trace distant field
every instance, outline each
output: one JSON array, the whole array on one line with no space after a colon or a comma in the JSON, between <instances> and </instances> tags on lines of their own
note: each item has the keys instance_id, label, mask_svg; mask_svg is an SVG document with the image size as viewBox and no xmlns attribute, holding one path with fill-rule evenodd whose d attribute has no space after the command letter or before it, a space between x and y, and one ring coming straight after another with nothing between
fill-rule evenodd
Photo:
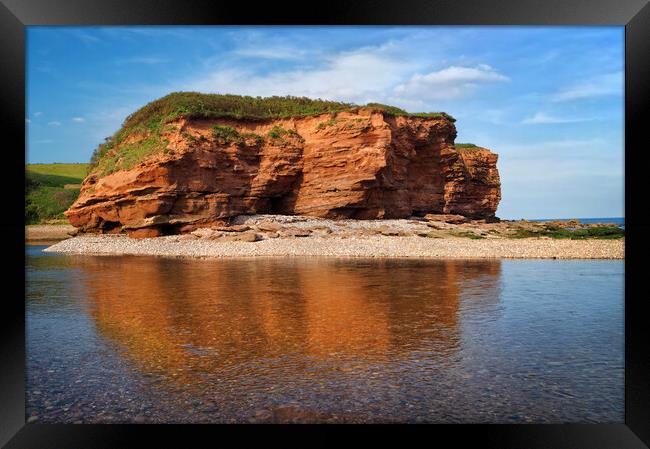
<instances>
[{"instance_id":1,"label":"distant field","mask_svg":"<svg viewBox=\"0 0 650 449\"><path fill-rule=\"evenodd\" d=\"M29 172L47 175L54 175L74 178L81 181L86 175L87 169L89 164L85 163L56 163L52 164L26 164L26 170Z\"/></svg>"},{"instance_id":2,"label":"distant field","mask_svg":"<svg viewBox=\"0 0 650 449\"><path fill-rule=\"evenodd\" d=\"M61 164L26 164L25 207L25 218L27 224L41 223L53 220L65 220L63 213L76 199L79 194L79 187L86 175L88 167L87 163Z\"/></svg>"}]
</instances>

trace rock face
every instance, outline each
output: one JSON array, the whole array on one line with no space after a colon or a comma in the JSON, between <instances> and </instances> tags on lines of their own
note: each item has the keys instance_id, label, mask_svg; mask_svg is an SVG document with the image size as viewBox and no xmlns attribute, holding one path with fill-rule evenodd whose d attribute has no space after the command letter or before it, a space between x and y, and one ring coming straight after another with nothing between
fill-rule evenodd
<instances>
[{"instance_id":1,"label":"rock face","mask_svg":"<svg viewBox=\"0 0 650 449\"><path fill-rule=\"evenodd\" d=\"M71 223L85 232L124 232L141 237L190 231L199 227L226 224L231 217L243 214L292 214L331 218L402 218L430 213L458 214L473 218L493 218L501 196L496 154L482 147L455 149L456 128L448 119L393 116L376 110L362 108L356 111L307 117L259 121L179 119L167 124L162 134L166 147L162 152L152 154L128 170L122 170L102 176L96 171L85 179L78 199L66 213ZM221 139L213 130L214 124L236 130L238 140ZM149 137L143 133L128 140L131 146Z\"/></svg>"}]
</instances>

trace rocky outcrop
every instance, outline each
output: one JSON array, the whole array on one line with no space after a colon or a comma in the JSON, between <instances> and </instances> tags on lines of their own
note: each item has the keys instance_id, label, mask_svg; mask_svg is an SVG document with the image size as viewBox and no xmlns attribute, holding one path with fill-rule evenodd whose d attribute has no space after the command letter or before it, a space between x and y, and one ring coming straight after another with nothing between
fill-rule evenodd
<instances>
[{"instance_id":1,"label":"rocky outcrop","mask_svg":"<svg viewBox=\"0 0 650 449\"><path fill-rule=\"evenodd\" d=\"M123 232L142 237L189 231L201 227L227 224L230 218L242 214L292 214L331 218L399 218L430 213L457 214L473 218L493 218L500 199L500 182L496 166L497 155L484 148L455 148L456 128L448 119L394 116L372 109L362 108L355 111L296 118L268 120L209 120L180 118L166 124L160 137L165 149L151 154L129 169L103 175L98 169L84 180L79 198L66 213L71 223L85 232ZM147 142L148 134L133 135L121 145L137 146L139 142ZM215 132L214 125L229 132ZM110 150L119 156L120 146Z\"/></svg>"}]
</instances>

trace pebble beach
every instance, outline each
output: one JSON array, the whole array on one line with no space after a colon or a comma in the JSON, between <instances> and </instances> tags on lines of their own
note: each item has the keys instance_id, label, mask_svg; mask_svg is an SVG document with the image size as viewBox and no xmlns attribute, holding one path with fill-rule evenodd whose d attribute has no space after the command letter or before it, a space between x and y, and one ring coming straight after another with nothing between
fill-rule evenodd
<instances>
[{"instance_id":1,"label":"pebble beach","mask_svg":"<svg viewBox=\"0 0 650 449\"><path fill-rule=\"evenodd\" d=\"M508 238L513 231L525 227L534 228L544 226L537 223L515 222L488 223L467 221L462 223L449 223L444 221L403 219L395 220L332 220L308 217L257 215L237 217L229 226L198 229L188 234L136 239L122 234L105 235L87 234L65 239L47 248L45 252L103 255L143 255L203 258L317 256L332 257L364 257L485 259L490 258L577 259L624 259L624 238L612 239L558 239L545 237L525 238Z\"/></svg>"},{"instance_id":2,"label":"pebble beach","mask_svg":"<svg viewBox=\"0 0 650 449\"><path fill-rule=\"evenodd\" d=\"M579 259L624 259L624 240L564 240L542 239L497 240L474 240L459 238L429 239L420 237L371 236L362 238L282 238L263 240L255 242L206 240L202 239L182 240L175 236L141 239L133 239L122 236L85 236L64 240L44 250L48 252L101 255L143 255L208 258L218 257L306 256L361 257L463 258L514 258Z\"/></svg>"}]
</instances>

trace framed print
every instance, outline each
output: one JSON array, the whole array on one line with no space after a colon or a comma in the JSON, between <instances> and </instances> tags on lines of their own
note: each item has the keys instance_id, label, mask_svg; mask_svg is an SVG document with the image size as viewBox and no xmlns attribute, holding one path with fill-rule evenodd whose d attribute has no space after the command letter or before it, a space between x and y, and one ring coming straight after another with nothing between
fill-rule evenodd
<instances>
[{"instance_id":1,"label":"framed print","mask_svg":"<svg viewBox=\"0 0 650 449\"><path fill-rule=\"evenodd\" d=\"M330 446L353 433L373 441L400 444L441 438L493 447L648 447L648 356L642 260L648 225L644 212L645 124L648 119L650 6L645 1L581 2L339 2L309 9L202 2L2 2L2 106L8 161L3 229L14 253L7 259L3 333L0 442L7 447L114 447L152 445L200 445L200 441L273 442Z\"/></svg>"}]
</instances>

